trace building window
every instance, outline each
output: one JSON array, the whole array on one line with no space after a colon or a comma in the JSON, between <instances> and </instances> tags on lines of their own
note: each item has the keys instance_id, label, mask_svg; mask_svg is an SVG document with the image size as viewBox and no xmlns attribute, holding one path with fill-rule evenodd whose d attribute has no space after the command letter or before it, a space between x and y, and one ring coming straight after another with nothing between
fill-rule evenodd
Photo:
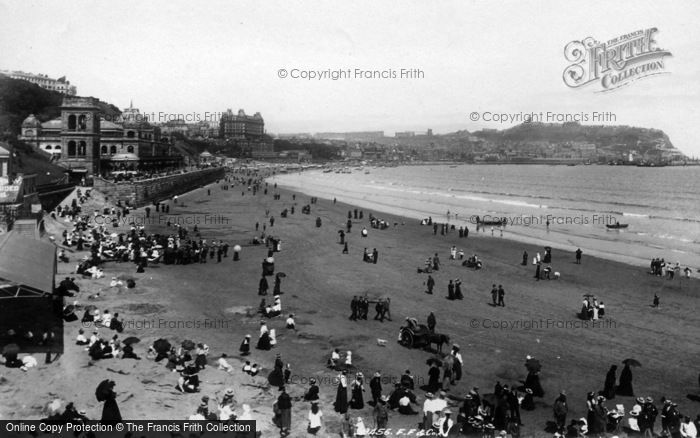
<instances>
[{"instance_id":1,"label":"building window","mask_svg":"<svg viewBox=\"0 0 700 438\"><path fill-rule=\"evenodd\" d=\"M134 138L135 136L135 135L134 131L128 131L127 133L127 137L130 138Z\"/></svg>"},{"instance_id":2,"label":"building window","mask_svg":"<svg viewBox=\"0 0 700 438\"><path fill-rule=\"evenodd\" d=\"M52 148L52 146L50 145L46 145L45 148L47 150L51 150Z\"/></svg>"},{"instance_id":3,"label":"building window","mask_svg":"<svg viewBox=\"0 0 700 438\"><path fill-rule=\"evenodd\" d=\"M110 147L110 154L115 154L117 153L117 149L115 145L114 145Z\"/></svg>"},{"instance_id":4,"label":"building window","mask_svg":"<svg viewBox=\"0 0 700 438\"><path fill-rule=\"evenodd\" d=\"M86 154L86 142L84 141L80 141L78 148L78 155L81 156L85 156Z\"/></svg>"},{"instance_id":5,"label":"building window","mask_svg":"<svg viewBox=\"0 0 700 438\"><path fill-rule=\"evenodd\" d=\"M76 142L74 141L69 141L68 144L68 156L75 156L76 154Z\"/></svg>"},{"instance_id":6,"label":"building window","mask_svg":"<svg viewBox=\"0 0 700 438\"><path fill-rule=\"evenodd\" d=\"M78 129L81 130L86 130L87 128L87 116L85 115L80 115L78 118Z\"/></svg>"},{"instance_id":7,"label":"building window","mask_svg":"<svg viewBox=\"0 0 700 438\"><path fill-rule=\"evenodd\" d=\"M130 145L127 148L127 152L130 153L134 153L134 146Z\"/></svg>"},{"instance_id":8,"label":"building window","mask_svg":"<svg viewBox=\"0 0 700 438\"><path fill-rule=\"evenodd\" d=\"M71 130L75 130L76 128L76 121L77 119L75 115L70 115L68 118L68 129Z\"/></svg>"},{"instance_id":9,"label":"building window","mask_svg":"<svg viewBox=\"0 0 700 438\"><path fill-rule=\"evenodd\" d=\"M102 155L106 155L108 150L106 145L105 147L104 145L102 146L101 147L101 153Z\"/></svg>"}]
</instances>

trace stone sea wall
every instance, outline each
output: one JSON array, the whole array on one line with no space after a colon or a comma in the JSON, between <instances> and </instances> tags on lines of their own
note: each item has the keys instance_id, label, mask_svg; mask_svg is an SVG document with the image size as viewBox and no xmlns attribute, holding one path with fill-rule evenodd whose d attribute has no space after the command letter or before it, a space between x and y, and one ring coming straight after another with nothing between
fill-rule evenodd
<instances>
[{"instance_id":1,"label":"stone sea wall","mask_svg":"<svg viewBox=\"0 0 700 438\"><path fill-rule=\"evenodd\" d=\"M94 189L104 194L111 203L120 200L127 203L131 206L139 207L156 201L160 201L189 191L224 178L226 168L220 167L192 171L150 179L131 182L114 182L105 180L99 177L94 178Z\"/></svg>"}]
</instances>

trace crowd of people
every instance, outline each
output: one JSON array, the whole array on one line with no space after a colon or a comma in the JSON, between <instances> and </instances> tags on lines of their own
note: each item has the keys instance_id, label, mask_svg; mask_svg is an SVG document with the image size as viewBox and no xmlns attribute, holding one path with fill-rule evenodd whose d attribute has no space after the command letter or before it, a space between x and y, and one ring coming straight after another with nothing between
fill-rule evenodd
<instances>
[{"instance_id":1,"label":"crowd of people","mask_svg":"<svg viewBox=\"0 0 700 438\"><path fill-rule=\"evenodd\" d=\"M496 382L493 392L482 396L476 386L462 396L456 395L453 387L462 379L464 363L459 345L453 343L448 354L436 356L429 364L427 385L418 388L410 371L406 371L389 392L382 385L381 372L377 370L367 384L363 373L354 366L352 351L342 352L334 347L327 362L329 368L339 373L333 409L341 418L341 430L344 436L366 436L374 423L375 428L387 427L391 413L415 417L421 428L445 437L457 430L464 433L495 434L501 431L516 437L522 425L520 411L536 409L535 399L545 395L539 379L539 370L529 369L525 381L508 385ZM228 257L229 245L221 240L206 241L195 231L175 225L171 235L147 234L145 229L134 224L128 233L114 234L105 225L95 226L77 205L57 210L58 217L70 217L75 227L64 235L63 246L77 250L88 249L91 255L78 266L78 274L89 273L92 278L106 260L136 263L137 269L143 270L150 263L178 264L203 263ZM675 403L664 399L661 413L657 412L651 398L637 398L635 406L627 413L618 406L608 410L605 402L617 396L632 397L631 376L624 369L619 384L610 385L607 378L604 391L590 394L586 401L589 413L586 418L568 420L569 407L566 391L561 391L551 405L553 417L552 433L575 437L620 431L623 417L628 416L627 428L641 433L654 428L654 421L660 414L663 428L673 436L683 430L681 437L695 437L689 418L678 413ZM82 321L94 323L95 329L89 339L83 329L79 329L76 344L83 346L92 360L116 358L140 360L133 347L136 341L119 338L124 328L119 314L91 308L85 310ZM177 348L161 338L150 346L146 358L161 363L178 377L173 387L184 394L200 392L200 372L208 366L209 348L206 344L184 343ZM292 405L296 399L290 393L291 366L283 362L278 354L268 379L270 386L279 390L273 407L274 419L282 437L292 435ZM243 404L239 412L233 388L226 388L212 411L209 396L204 395L192 419L239 420L252 418L251 405ZM263 317L256 349L270 351L277 343L275 328L268 327L269 319L283 315L279 277L275 277L273 301L269 303L263 298L258 311ZM322 409L320 388L314 378L301 399L309 404L306 429L309 434L325 436L326 421ZM370 304L375 303L375 320L391 320L390 298L371 299L357 295L352 298L350 320L368 320ZM585 320L605 317L605 306L594 297L586 297L580 314ZM429 295L433 293L435 281L431 274L441 271L440 257L436 252L419 271L429 274L425 283ZM468 236L468 228L436 223L429 217L423 224L432 226L434 235L458 231L461 238ZM464 298L461 279L450 279L447 286L447 299L460 300ZM492 306L505 307L505 289L494 283L491 293ZM216 369L231 374L239 373L223 352L216 362ZM239 372L252 377L258 376L263 367L247 359ZM248 179L248 192L267 193L267 184L258 179ZM240 356L245 357L251 355L251 335L246 335L239 348ZM370 227L382 229L389 228L388 222L374 217L369 213ZM453 245L449 251L449 260L464 260L464 251ZM362 260L377 263L378 251L365 248ZM349 414L351 410L364 412L366 405L372 406L372 420ZM259 283L259 295L266 295L270 287L264 274ZM475 254L464 262L467 266L480 268L482 261ZM113 216L126 217L130 214L128 206L108 212ZM363 219L364 213L356 209L348 212L348 221ZM278 250L278 242L263 234L260 240ZM428 318L430 333L435 333L436 319L432 311ZM283 325L290 330L295 329L294 315L290 314ZM346 231L341 229L340 239L347 252L346 232L350 233L351 221ZM270 228L275 226L274 217L267 217ZM69 296L71 287L67 281L64 293ZM540 279L539 253L535 259ZM548 278L546 268L541 278ZM658 275L652 261L652 272ZM525 265L528 260L526 253L523 258ZM282 199L275 193L274 200Z\"/></svg>"},{"instance_id":2,"label":"crowd of people","mask_svg":"<svg viewBox=\"0 0 700 438\"><path fill-rule=\"evenodd\" d=\"M693 270L689 267L682 268L679 261L674 264L667 263L664 258L653 258L650 263L650 274L672 280L676 277L680 278L681 274L686 278L689 278Z\"/></svg>"},{"instance_id":3,"label":"crowd of people","mask_svg":"<svg viewBox=\"0 0 700 438\"><path fill-rule=\"evenodd\" d=\"M581 310L579 314L579 317L584 320L589 320L594 321L605 317L605 306L604 302L598 300L595 296L588 295L583 299Z\"/></svg>"}]
</instances>

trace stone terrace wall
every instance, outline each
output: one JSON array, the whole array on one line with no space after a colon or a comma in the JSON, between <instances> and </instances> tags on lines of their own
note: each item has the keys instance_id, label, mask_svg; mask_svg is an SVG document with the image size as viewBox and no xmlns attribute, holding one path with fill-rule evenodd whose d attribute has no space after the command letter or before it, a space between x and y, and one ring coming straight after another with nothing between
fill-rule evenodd
<instances>
[{"instance_id":1,"label":"stone terrace wall","mask_svg":"<svg viewBox=\"0 0 700 438\"><path fill-rule=\"evenodd\" d=\"M139 207L156 201L160 201L189 191L224 178L226 168L218 167L205 169L134 182L123 182L115 183L98 177L94 177L94 189L104 194L111 203L120 200L124 202L128 201L129 205Z\"/></svg>"}]
</instances>

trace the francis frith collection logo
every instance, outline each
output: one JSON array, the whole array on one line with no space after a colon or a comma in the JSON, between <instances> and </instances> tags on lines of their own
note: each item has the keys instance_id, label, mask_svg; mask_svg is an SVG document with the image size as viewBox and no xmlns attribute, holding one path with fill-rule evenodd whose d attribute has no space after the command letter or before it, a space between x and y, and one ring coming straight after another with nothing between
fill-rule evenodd
<instances>
[{"instance_id":1,"label":"the francis frith collection logo","mask_svg":"<svg viewBox=\"0 0 700 438\"><path fill-rule=\"evenodd\" d=\"M599 88L598 92L611 91L627 85L639 79L660 74L667 73L664 58L668 56L672 56L670 52L659 47L655 39L657 28L649 28L622 35L604 42L600 42L591 37L580 40L572 41L565 46L565 56L567 61L572 63L563 71L563 79L565 84L572 88L595 85Z\"/></svg>"}]
</instances>

